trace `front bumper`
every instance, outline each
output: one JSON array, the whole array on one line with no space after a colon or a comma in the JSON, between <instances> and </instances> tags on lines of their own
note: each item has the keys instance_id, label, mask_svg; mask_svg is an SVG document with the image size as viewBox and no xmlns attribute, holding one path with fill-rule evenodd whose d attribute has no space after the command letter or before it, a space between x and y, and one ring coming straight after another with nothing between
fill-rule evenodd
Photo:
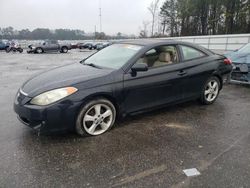
<instances>
[{"instance_id":1,"label":"front bumper","mask_svg":"<svg viewBox=\"0 0 250 188\"><path fill-rule=\"evenodd\" d=\"M14 110L17 114L19 120L24 124L30 127L41 134L45 134L55 132L60 132L70 130L74 130L75 123L76 119L81 103L79 102L72 103L72 101L67 100L52 104L53 105L43 106L32 105L27 102L31 99L27 96L23 96L20 93L16 98L14 104ZM21 103L25 100L25 104Z\"/></svg>"}]
</instances>

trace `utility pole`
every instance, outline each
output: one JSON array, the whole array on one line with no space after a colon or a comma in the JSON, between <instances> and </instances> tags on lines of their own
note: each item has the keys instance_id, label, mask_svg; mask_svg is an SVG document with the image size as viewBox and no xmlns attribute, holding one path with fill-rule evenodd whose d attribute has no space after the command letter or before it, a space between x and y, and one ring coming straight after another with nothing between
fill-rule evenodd
<instances>
[{"instance_id":1,"label":"utility pole","mask_svg":"<svg viewBox=\"0 0 250 188\"><path fill-rule=\"evenodd\" d=\"M101 0L99 0L99 11L100 25L100 34L102 31L102 13L101 10L102 12L101 5Z\"/></svg>"},{"instance_id":2,"label":"utility pole","mask_svg":"<svg viewBox=\"0 0 250 188\"><path fill-rule=\"evenodd\" d=\"M94 40L96 40L96 24L94 27Z\"/></svg>"}]
</instances>

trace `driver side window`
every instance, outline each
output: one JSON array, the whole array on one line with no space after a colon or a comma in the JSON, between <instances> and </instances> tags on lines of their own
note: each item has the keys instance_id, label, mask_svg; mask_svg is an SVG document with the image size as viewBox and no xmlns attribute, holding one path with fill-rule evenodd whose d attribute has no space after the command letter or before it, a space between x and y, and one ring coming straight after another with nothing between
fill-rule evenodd
<instances>
[{"instance_id":1,"label":"driver side window","mask_svg":"<svg viewBox=\"0 0 250 188\"><path fill-rule=\"evenodd\" d=\"M176 46L172 45L168 45L164 46L160 46L152 49L145 53L142 57L138 59L136 63L145 63L147 64L149 68L154 68L169 65L179 62L179 60Z\"/></svg>"}]
</instances>

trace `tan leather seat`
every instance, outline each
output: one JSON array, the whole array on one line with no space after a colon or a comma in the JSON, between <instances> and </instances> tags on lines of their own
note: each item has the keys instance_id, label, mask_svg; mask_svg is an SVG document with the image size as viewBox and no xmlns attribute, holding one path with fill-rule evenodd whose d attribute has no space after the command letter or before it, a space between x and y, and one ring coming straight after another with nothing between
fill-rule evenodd
<instances>
[{"instance_id":1,"label":"tan leather seat","mask_svg":"<svg viewBox=\"0 0 250 188\"><path fill-rule=\"evenodd\" d=\"M147 58L145 57L141 57L143 58L138 59L136 63L144 63L148 64Z\"/></svg>"},{"instance_id":2,"label":"tan leather seat","mask_svg":"<svg viewBox=\"0 0 250 188\"><path fill-rule=\"evenodd\" d=\"M171 56L169 52L164 52L160 53L158 60L155 62L153 66L155 67L160 66L161 66L165 65L170 64L172 63L171 58Z\"/></svg>"}]
</instances>

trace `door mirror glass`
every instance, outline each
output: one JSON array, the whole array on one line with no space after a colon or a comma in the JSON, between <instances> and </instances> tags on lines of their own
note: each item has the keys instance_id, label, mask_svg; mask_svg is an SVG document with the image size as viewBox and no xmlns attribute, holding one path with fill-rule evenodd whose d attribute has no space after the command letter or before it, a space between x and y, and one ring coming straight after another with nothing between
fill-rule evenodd
<instances>
[{"instance_id":1,"label":"door mirror glass","mask_svg":"<svg viewBox=\"0 0 250 188\"><path fill-rule=\"evenodd\" d=\"M137 63L133 65L131 69L133 72L143 72L148 70L148 65L145 63Z\"/></svg>"}]
</instances>

